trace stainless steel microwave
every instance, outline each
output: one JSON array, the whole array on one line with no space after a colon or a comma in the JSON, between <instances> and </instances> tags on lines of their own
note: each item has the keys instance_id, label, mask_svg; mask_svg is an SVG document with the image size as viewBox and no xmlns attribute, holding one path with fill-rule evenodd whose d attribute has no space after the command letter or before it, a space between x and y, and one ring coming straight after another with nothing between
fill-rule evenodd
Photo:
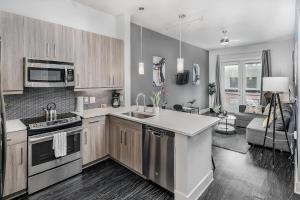
<instances>
[{"instance_id":1,"label":"stainless steel microwave","mask_svg":"<svg viewBox=\"0 0 300 200\"><path fill-rule=\"evenodd\" d=\"M24 58L24 87L70 87L75 86L75 80L74 63L70 62L62 62L58 61L44 60Z\"/></svg>"}]
</instances>

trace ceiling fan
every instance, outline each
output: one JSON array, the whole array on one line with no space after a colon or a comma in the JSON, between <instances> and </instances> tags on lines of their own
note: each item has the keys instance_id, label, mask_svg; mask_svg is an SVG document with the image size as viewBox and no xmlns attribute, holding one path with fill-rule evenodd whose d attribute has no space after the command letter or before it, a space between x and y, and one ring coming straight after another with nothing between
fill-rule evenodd
<instances>
[{"instance_id":1,"label":"ceiling fan","mask_svg":"<svg viewBox=\"0 0 300 200\"><path fill-rule=\"evenodd\" d=\"M229 39L228 34L227 36L228 32L227 30L223 30L222 32L223 36L220 40L220 44L223 46L227 46L230 44L228 43L235 42L240 42L240 40L233 40Z\"/></svg>"}]
</instances>

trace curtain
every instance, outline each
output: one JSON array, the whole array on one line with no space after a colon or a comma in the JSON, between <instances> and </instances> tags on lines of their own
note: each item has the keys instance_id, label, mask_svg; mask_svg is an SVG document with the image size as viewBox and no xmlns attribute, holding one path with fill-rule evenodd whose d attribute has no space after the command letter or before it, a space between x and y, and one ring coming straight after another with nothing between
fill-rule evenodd
<instances>
[{"instance_id":1,"label":"curtain","mask_svg":"<svg viewBox=\"0 0 300 200\"><path fill-rule=\"evenodd\" d=\"M216 82L216 92L214 101L214 105L215 107L217 106L221 106L222 109L221 89L220 82L221 82L220 79L221 81L220 72L220 57L221 56L217 55L216 68L215 80Z\"/></svg>"},{"instance_id":2,"label":"curtain","mask_svg":"<svg viewBox=\"0 0 300 200\"><path fill-rule=\"evenodd\" d=\"M263 50L262 53L262 65L261 82L261 98L260 96L261 102L260 100L261 105L266 105L266 98L264 97L263 88L263 77L270 77L272 73L271 72L271 54L270 50Z\"/></svg>"}]
</instances>

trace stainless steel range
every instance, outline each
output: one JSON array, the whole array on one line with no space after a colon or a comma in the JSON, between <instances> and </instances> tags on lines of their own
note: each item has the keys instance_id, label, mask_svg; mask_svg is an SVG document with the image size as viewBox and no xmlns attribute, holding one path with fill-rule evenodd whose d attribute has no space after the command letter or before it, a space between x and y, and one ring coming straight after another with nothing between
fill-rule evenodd
<instances>
[{"instance_id":1,"label":"stainless steel range","mask_svg":"<svg viewBox=\"0 0 300 200\"><path fill-rule=\"evenodd\" d=\"M70 113L57 115L57 120L47 121L45 117L40 117L21 120L27 126L28 132L28 194L31 194L37 191L75 175L82 172L81 146L82 121L80 116ZM66 155L58 158L55 155L53 148L53 138L55 134L62 133L60 132L65 132L67 136L67 151Z\"/></svg>"}]
</instances>

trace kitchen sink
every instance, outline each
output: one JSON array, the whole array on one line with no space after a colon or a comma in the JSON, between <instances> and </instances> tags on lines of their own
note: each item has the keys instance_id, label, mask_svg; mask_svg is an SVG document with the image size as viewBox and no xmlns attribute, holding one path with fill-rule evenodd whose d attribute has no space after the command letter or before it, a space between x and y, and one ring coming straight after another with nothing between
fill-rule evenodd
<instances>
[{"instance_id":1,"label":"kitchen sink","mask_svg":"<svg viewBox=\"0 0 300 200\"><path fill-rule=\"evenodd\" d=\"M153 115L144 113L136 112L127 112L122 114L125 115L141 119L144 119L149 118L155 116Z\"/></svg>"}]
</instances>

